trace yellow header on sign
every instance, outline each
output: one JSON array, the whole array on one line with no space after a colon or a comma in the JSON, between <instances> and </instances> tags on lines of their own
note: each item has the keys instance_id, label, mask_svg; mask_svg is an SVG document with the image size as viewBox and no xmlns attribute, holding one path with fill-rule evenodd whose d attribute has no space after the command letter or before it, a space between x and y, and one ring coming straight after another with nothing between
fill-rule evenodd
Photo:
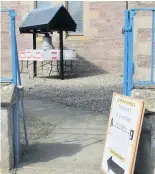
<instances>
[{"instance_id":1,"label":"yellow header on sign","mask_svg":"<svg viewBox=\"0 0 155 174\"><path fill-rule=\"evenodd\" d=\"M117 101L122 103L127 104L133 107L135 107L135 103L131 101L121 98L120 97Z\"/></svg>"},{"instance_id":2,"label":"yellow header on sign","mask_svg":"<svg viewBox=\"0 0 155 174\"><path fill-rule=\"evenodd\" d=\"M119 158L122 162L125 162L125 158L123 157L111 148L110 147L110 151L115 157Z\"/></svg>"}]
</instances>

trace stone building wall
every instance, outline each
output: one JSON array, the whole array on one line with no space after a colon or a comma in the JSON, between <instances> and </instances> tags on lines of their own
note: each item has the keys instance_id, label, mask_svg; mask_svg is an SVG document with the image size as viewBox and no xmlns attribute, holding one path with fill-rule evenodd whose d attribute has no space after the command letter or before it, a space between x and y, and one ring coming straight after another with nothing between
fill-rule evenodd
<instances>
[{"instance_id":1,"label":"stone building wall","mask_svg":"<svg viewBox=\"0 0 155 174\"><path fill-rule=\"evenodd\" d=\"M79 71L83 73L87 72L92 73L116 72L115 71L122 73L123 65L123 60L124 38L122 34L122 28L124 24L124 11L126 6L125 2L118 1L114 2L107 1L101 2L95 1L97 2L84 2L84 34L81 36L70 36L66 38L66 34L64 32L64 44L65 48L72 48L77 51L77 55L79 59L78 63ZM26 34L20 35L18 28L22 21L24 17L28 12L34 8L34 1L15 1L17 2L2 1L1 4L2 8L12 8L17 11L16 26L17 37L18 49L32 48L32 35ZM11 71L10 41L9 18L6 14L2 14L1 19L1 59L2 69L5 74ZM142 43L149 39L150 35L150 29L145 27L138 29L138 33L136 39L138 36L138 40L135 41L136 45L139 41ZM148 59L150 55L146 54L140 54L142 53L137 51L140 49L135 46L137 57L136 62L139 66L143 66L148 64ZM129 0L129 7L155 7L155 2L137 2L139 1L131 2ZM53 36L53 45L58 48L58 35L56 32ZM65 1L53 1L52 4L59 3L65 4ZM40 43L40 38L37 38L37 44L39 49ZM149 14L140 14L141 17L147 16ZM144 50L147 54L149 48Z\"/></svg>"}]
</instances>

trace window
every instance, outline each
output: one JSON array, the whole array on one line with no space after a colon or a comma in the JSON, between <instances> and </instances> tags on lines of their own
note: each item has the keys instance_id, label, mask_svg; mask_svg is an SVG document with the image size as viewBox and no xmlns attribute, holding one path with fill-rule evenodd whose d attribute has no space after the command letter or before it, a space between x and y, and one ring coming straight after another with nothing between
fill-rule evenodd
<instances>
[{"instance_id":1,"label":"window","mask_svg":"<svg viewBox=\"0 0 155 174\"><path fill-rule=\"evenodd\" d=\"M39 9L47 8L51 6L51 4L52 6L51 1L36 1L36 8Z\"/></svg>"},{"instance_id":2,"label":"window","mask_svg":"<svg viewBox=\"0 0 155 174\"><path fill-rule=\"evenodd\" d=\"M84 31L83 30L83 1L67 1L67 7L68 11L76 23L77 24L76 33L77 34L82 35ZM71 32L67 33L70 35L70 34L72 35L73 33L69 33Z\"/></svg>"}]
</instances>

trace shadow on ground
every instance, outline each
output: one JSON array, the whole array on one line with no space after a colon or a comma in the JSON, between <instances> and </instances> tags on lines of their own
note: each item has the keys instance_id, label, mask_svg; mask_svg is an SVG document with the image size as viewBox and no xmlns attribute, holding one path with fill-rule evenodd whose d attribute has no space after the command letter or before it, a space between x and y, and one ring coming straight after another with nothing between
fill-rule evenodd
<instances>
[{"instance_id":1,"label":"shadow on ground","mask_svg":"<svg viewBox=\"0 0 155 174\"><path fill-rule=\"evenodd\" d=\"M85 77L94 76L102 74L106 74L109 73L105 70L104 70L98 66L97 66L93 63L89 61L87 61L89 60L77 54L78 61L75 61L74 70L75 68L75 75L76 79L78 77Z\"/></svg>"},{"instance_id":2,"label":"shadow on ground","mask_svg":"<svg viewBox=\"0 0 155 174\"><path fill-rule=\"evenodd\" d=\"M24 163L25 165L30 164L32 164L40 162L46 162L62 157L69 157L73 156L78 153L84 148L91 145L99 143L103 141L101 138L100 140L90 143L87 144L83 146L81 144L70 142L70 144L58 143L37 143L31 144L27 147L26 148L24 144L20 145L22 146L21 159ZM74 162L76 159L75 157Z\"/></svg>"},{"instance_id":3,"label":"shadow on ground","mask_svg":"<svg viewBox=\"0 0 155 174\"><path fill-rule=\"evenodd\" d=\"M23 161L30 164L35 163L42 162L46 162L62 157L72 156L81 151L82 147L80 144L70 144L52 143L39 143L37 144L30 144L28 148L24 148L24 150L22 152L22 161Z\"/></svg>"},{"instance_id":4,"label":"shadow on ground","mask_svg":"<svg viewBox=\"0 0 155 174\"><path fill-rule=\"evenodd\" d=\"M67 71L66 71L64 76L66 80L67 79L78 78L82 78L87 77L94 76L102 74L107 74L108 72L97 66L91 62L89 61L85 58L77 54L77 56L78 60L74 61L72 61L72 70L71 72L71 68L67 68ZM53 75L51 72L51 76L47 75L46 74L49 74L48 71L46 72L44 76L39 76L38 74L38 78L56 79L60 79L60 76L58 75ZM70 65L70 61L68 61L68 65Z\"/></svg>"},{"instance_id":5,"label":"shadow on ground","mask_svg":"<svg viewBox=\"0 0 155 174\"><path fill-rule=\"evenodd\" d=\"M27 135L29 138L28 137L29 144L36 143L41 139L41 138L46 137L53 131L56 126L56 125L51 123L51 122L44 121L35 117L35 115L31 114L33 115L27 115L26 111L25 113L26 123L28 123ZM20 122L21 138L21 143L24 144L25 140L25 138L23 130L24 129L23 126L22 118L20 118L21 121ZM21 116L21 113L20 114Z\"/></svg>"}]
</instances>

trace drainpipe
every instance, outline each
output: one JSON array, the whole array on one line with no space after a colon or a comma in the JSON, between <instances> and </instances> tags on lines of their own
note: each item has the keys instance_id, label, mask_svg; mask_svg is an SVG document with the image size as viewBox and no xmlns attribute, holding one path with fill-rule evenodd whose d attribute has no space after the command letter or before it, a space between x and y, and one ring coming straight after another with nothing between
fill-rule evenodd
<instances>
[{"instance_id":1,"label":"drainpipe","mask_svg":"<svg viewBox=\"0 0 155 174\"><path fill-rule=\"evenodd\" d=\"M126 10L128 10L128 5L129 5L127 0L126 3ZM124 34L124 31L122 27L122 34Z\"/></svg>"},{"instance_id":2,"label":"drainpipe","mask_svg":"<svg viewBox=\"0 0 155 174\"><path fill-rule=\"evenodd\" d=\"M128 1L126 1L126 10L128 10Z\"/></svg>"}]
</instances>

